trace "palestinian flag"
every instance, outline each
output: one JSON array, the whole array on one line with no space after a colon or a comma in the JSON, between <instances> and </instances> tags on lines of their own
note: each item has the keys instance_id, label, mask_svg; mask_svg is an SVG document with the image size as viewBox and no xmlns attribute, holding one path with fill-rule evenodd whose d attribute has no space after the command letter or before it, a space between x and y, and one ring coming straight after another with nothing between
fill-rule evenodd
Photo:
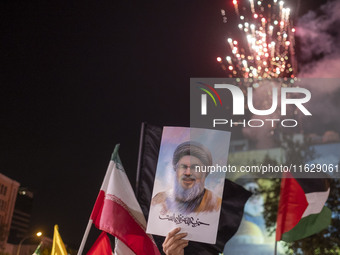
<instances>
[{"instance_id":1,"label":"palestinian flag","mask_svg":"<svg viewBox=\"0 0 340 255\"><path fill-rule=\"evenodd\" d=\"M331 217L331 210L324 206L330 191L329 179L295 179L289 172L281 181L280 199L277 220L276 239L277 241L282 240L288 242L299 240L319 232L330 225Z\"/></svg>"}]
</instances>

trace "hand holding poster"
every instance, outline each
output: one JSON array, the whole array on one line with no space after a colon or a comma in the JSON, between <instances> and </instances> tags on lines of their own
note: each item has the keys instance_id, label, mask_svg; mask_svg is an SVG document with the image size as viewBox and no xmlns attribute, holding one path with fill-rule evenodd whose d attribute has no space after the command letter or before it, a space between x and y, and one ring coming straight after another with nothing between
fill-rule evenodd
<instances>
[{"instance_id":1,"label":"hand holding poster","mask_svg":"<svg viewBox=\"0 0 340 255\"><path fill-rule=\"evenodd\" d=\"M188 233L187 239L197 241L208 243L215 243L220 213L225 174L221 169L226 165L228 156L230 133L222 131L192 128L170 127L164 127L155 180L151 203L147 229L148 233L164 236L173 229L177 227L181 227L182 231Z\"/></svg>"}]
</instances>

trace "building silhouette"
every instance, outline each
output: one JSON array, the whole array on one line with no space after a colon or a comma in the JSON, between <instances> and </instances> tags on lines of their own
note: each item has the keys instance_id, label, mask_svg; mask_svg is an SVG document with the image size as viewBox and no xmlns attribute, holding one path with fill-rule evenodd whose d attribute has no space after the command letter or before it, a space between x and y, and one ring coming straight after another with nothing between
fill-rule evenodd
<instances>
[{"instance_id":1,"label":"building silhouette","mask_svg":"<svg viewBox=\"0 0 340 255\"><path fill-rule=\"evenodd\" d=\"M0 242L1 246L4 246L8 239L9 230L12 222L12 218L14 210L16 200L20 184L17 181L13 180L6 176L0 173Z\"/></svg>"},{"instance_id":2,"label":"building silhouette","mask_svg":"<svg viewBox=\"0 0 340 255\"><path fill-rule=\"evenodd\" d=\"M28 235L29 231L31 215L33 203L33 192L28 189L23 187L19 187L18 193L13 213L12 222L10 227L10 231L8 239L8 243L17 244L25 237Z\"/></svg>"}]
</instances>

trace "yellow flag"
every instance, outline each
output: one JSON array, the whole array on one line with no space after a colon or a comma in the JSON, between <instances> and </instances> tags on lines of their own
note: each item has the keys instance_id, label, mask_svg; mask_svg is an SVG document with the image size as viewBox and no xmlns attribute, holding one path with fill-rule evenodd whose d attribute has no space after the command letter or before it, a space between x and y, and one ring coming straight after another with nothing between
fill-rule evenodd
<instances>
[{"instance_id":1,"label":"yellow flag","mask_svg":"<svg viewBox=\"0 0 340 255\"><path fill-rule=\"evenodd\" d=\"M64 244L58 230L58 225L55 225L54 227L54 231L53 242L51 255L67 255L67 252Z\"/></svg>"}]
</instances>

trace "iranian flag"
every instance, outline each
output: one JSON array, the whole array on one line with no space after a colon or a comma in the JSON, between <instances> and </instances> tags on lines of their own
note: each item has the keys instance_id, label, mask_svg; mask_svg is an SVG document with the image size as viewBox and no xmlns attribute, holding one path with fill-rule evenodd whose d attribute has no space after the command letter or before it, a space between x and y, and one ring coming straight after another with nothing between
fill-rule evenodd
<instances>
[{"instance_id":1,"label":"iranian flag","mask_svg":"<svg viewBox=\"0 0 340 255\"><path fill-rule=\"evenodd\" d=\"M330 191L328 179L296 179L288 172L281 181L280 199L277 220L276 239L277 241L282 240L288 242L299 240L319 232L330 225L331 217L331 210L325 206Z\"/></svg>"},{"instance_id":2,"label":"iranian flag","mask_svg":"<svg viewBox=\"0 0 340 255\"><path fill-rule=\"evenodd\" d=\"M97 199L90 218L97 228L114 236L124 243L124 248L129 249L137 255L146 254L155 255L160 253L151 235L145 234L146 221L129 182L119 157L118 153L119 145L116 145ZM122 251L121 254L127 254Z\"/></svg>"}]
</instances>

